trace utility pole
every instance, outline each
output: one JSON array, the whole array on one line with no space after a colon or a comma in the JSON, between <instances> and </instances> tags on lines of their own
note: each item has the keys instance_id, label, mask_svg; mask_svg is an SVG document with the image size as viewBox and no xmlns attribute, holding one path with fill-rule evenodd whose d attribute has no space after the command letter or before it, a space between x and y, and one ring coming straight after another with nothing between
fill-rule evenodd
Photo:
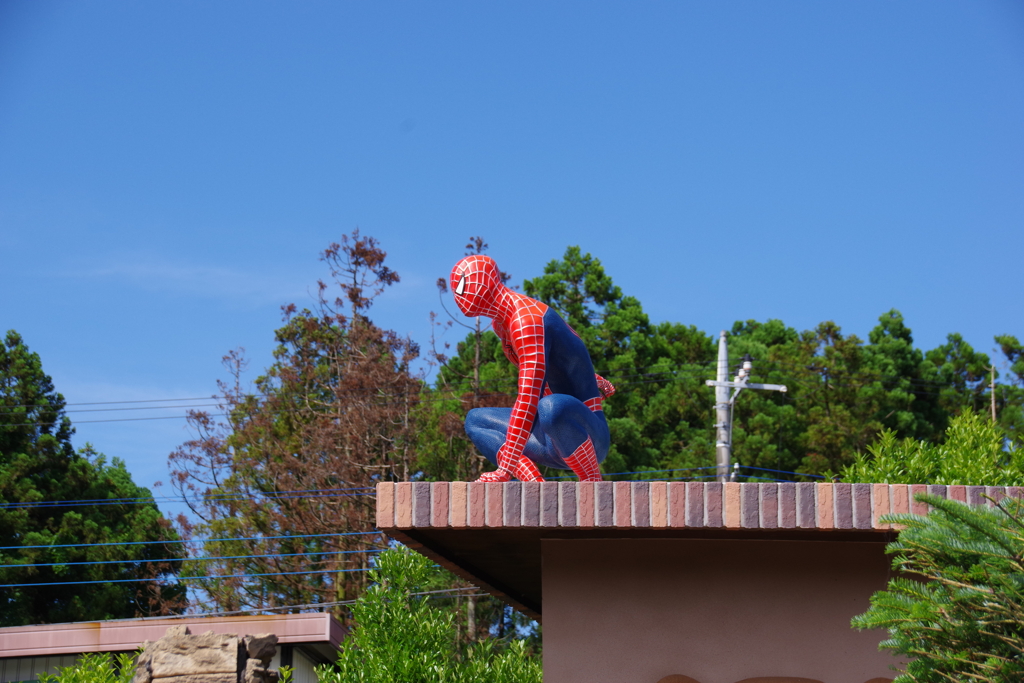
<instances>
[{"instance_id":1,"label":"utility pole","mask_svg":"<svg viewBox=\"0 0 1024 683\"><path fill-rule=\"evenodd\" d=\"M727 381L729 369L728 361L727 334L724 330L720 332L716 380L707 380L706 385L715 387L716 405L716 449L717 481L724 483L730 480L732 421L733 408L738 395L744 388L785 392L788 388L784 385L754 383L748 382L752 369L752 360L749 355L744 358L740 369L733 381ZM731 480L735 482L736 472L734 467ZM734 389L730 397L729 388Z\"/></svg>"},{"instance_id":2,"label":"utility pole","mask_svg":"<svg viewBox=\"0 0 1024 683\"><path fill-rule=\"evenodd\" d=\"M716 429L716 449L717 481L724 482L728 478L731 450L731 406L729 400L729 389L727 385L728 375L728 355L726 335L726 331L722 330L720 334L718 349L717 373L715 387Z\"/></svg>"}]
</instances>

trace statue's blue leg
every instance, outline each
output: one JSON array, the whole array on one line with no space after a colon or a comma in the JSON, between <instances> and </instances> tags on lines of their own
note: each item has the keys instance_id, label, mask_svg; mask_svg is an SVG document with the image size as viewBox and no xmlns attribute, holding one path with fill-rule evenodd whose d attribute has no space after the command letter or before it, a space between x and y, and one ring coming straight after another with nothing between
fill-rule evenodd
<instances>
[{"instance_id":1,"label":"statue's blue leg","mask_svg":"<svg viewBox=\"0 0 1024 683\"><path fill-rule=\"evenodd\" d=\"M593 412L585 404L574 397L563 394L552 394L542 398L538 405L538 413L527 449L527 455L538 464L559 469L571 470L565 461L587 438L591 439L599 462L603 461L607 455L610 444L610 435L604 412ZM539 447L535 454L530 447L535 441Z\"/></svg>"},{"instance_id":2,"label":"statue's blue leg","mask_svg":"<svg viewBox=\"0 0 1024 683\"><path fill-rule=\"evenodd\" d=\"M538 405L537 417L525 449L525 455L537 464L564 470L572 469L564 461L588 438L592 439L599 463L605 459L610 443L607 421L602 412L593 412L585 404L574 397L562 394L552 394L542 398ZM505 440L512 408L478 408L469 411L465 424L466 433L477 448L492 464L497 464L496 453Z\"/></svg>"},{"instance_id":3,"label":"statue's blue leg","mask_svg":"<svg viewBox=\"0 0 1024 683\"><path fill-rule=\"evenodd\" d=\"M480 453L486 457L492 464L497 465L496 454L500 447L504 443L511 415L511 408L476 408L469 411L465 423L465 430L468 436Z\"/></svg>"}]
</instances>

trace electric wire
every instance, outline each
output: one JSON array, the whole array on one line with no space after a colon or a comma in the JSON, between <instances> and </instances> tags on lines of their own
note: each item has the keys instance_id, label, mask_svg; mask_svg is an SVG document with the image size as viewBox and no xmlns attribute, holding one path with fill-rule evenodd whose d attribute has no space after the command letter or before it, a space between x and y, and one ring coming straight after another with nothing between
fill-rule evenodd
<instances>
[{"instance_id":1,"label":"electric wire","mask_svg":"<svg viewBox=\"0 0 1024 683\"><path fill-rule=\"evenodd\" d=\"M144 403L198 401L222 400L219 396L111 401L81 402L65 403L59 410L63 412L94 412L112 410L126 410L203 407L217 407L219 403L188 406L161 406L141 408L124 408L77 410L69 411L63 408L69 406L120 405ZM895 380L921 386L948 387L948 382L875 372L868 370L860 370L852 373L842 373L851 377L861 377L876 381ZM806 370L813 373L817 368L800 363L774 359L755 359L755 362ZM13 413L10 408L56 408L51 403L25 403L3 406L0 415ZM373 394L377 396L404 397L415 395L414 393L382 394L370 388L361 392L347 392L338 395L348 397ZM677 364L671 367L680 368L708 367L717 364L717 360L705 360ZM514 380L496 379L485 381L481 386L495 385L504 386L514 385ZM620 372L607 374L608 379L637 377L645 373L636 373L624 374ZM272 396L274 392L249 392L243 396ZM827 360L820 356L812 356L812 362L822 360L822 370L826 369ZM637 369L644 370L659 366L660 362Z\"/></svg>"},{"instance_id":2,"label":"electric wire","mask_svg":"<svg viewBox=\"0 0 1024 683\"><path fill-rule=\"evenodd\" d=\"M177 562L200 562L240 559L277 558L287 557L333 555L383 552L383 549L365 549L341 551L334 550L250 555L198 557L126 560L81 561L22 564L6 564L0 565L0 569L49 567L56 566L76 566L122 564L149 564Z\"/></svg>"},{"instance_id":3,"label":"electric wire","mask_svg":"<svg viewBox=\"0 0 1024 683\"><path fill-rule=\"evenodd\" d=\"M349 532L293 535L271 536L258 536L208 539L186 539L155 541L132 541L74 544L29 545L11 546L0 547L0 550L71 548L142 545L165 545L174 544L243 541L253 541L310 538L333 537L382 534L380 531L368 531L364 532Z\"/></svg>"},{"instance_id":4,"label":"electric wire","mask_svg":"<svg viewBox=\"0 0 1024 683\"><path fill-rule=\"evenodd\" d=\"M71 421L71 426L85 424L90 424L177 419L192 419L199 416L191 414L127 418L114 418L95 420L77 420ZM45 428L59 424L55 421L49 422L32 422L0 424L0 427L22 427ZM670 381L662 378L653 378L645 380L618 384L616 389ZM421 404L454 401L461 401L460 397L442 397L417 398L416 403ZM228 417L238 417L235 412L223 412L221 413L203 413L202 415L209 418ZM301 412L294 408L277 407L276 410L280 412ZM403 396L407 398L420 395L411 393ZM515 384L504 385L510 389L514 388Z\"/></svg>"},{"instance_id":5,"label":"electric wire","mask_svg":"<svg viewBox=\"0 0 1024 683\"><path fill-rule=\"evenodd\" d=\"M192 398L170 399L154 399L74 403L66 403L58 410L65 413L76 412L97 412L93 410L81 411L77 410L71 411L63 409L67 406L90 405L117 405L141 403L194 401L218 401L218 403L189 406L161 406L141 408L123 408L126 410L171 408L176 409L195 407L216 407L224 400L225 396L208 396ZM340 392L335 396L347 398L372 395L376 397L403 398L419 395L421 391L393 393L382 393L374 389ZM508 378L496 378L489 380L485 380L480 383L480 388L495 388L512 387L516 385L516 380ZM51 404L45 403L0 405L0 415L16 413L11 408L56 408ZM676 370L667 370L660 373L633 372L626 374L619 372L606 374L609 379L621 378L625 379L653 374L665 374ZM692 362L676 364L668 367L686 369L694 373L697 367L705 367L716 364L713 360L705 362ZM276 392L243 392L242 397L274 397ZM660 362L633 370L643 370L662 366ZM118 408L101 410L123 410ZM420 389L429 389L425 386Z\"/></svg>"},{"instance_id":6,"label":"electric wire","mask_svg":"<svg viewBox=\"0 0 1024 683\"><path fill-rule=\"evenodd\" d=\"M171 575L166 579L179 581L190 580L200 580L215 581L234 578L253 578L269 576L276 576L316 574L332 574L371 571L375 568L361 568L326 570L314 570L249 574L205 576L181 576ZM121 583L141 583L160 580L156 578L135 578L131 579L117 579L59 582L51 582L12 584L0 584L0 589L51 586L83 585L94 584Z\"/></svg>"},{"instance_id":7,"label":"electric wire","mask_svg":"<svg viewBox=\"0 0 1024 683\"><path fill-rule=\"evenodd\" d=\"M114 499L95 499L35 501L0 503L0 509L12 509L26 507L53 507L108 505L121 504L126 505L155 503L159 502L170 503L189 502L184 496L157 496ZM355 487L339 489L315 489L275 492L256 492L256 495L234 494L215 494L201 497L204 502L228 502L258 498L285 499L307 497L299 494L312 494L308 497L323 497L331 495L366 496L373 493L344 493L352 491L372 491L374 487Z\"/></svg>"},{"instance_id":8,"label":"electric wire","mask_svg":"<svg viewBox=\"0 0 1024 683\"><path fill-rule=\"evenodd\" d=\"M190 414L126 418L113 418L94 420L73 420L70 425L110 423L178 419L188 420L198 416ZM661 383L670 383L684 379L677 377L680 373L674 372L672 377L653 376L647 379L616 383L617 389ZM422 398L418 394L410 393L403 395L395 395L391 398L405 397L409 398L417 396L416 403L421 404L463 400L459 397L440 397ZM0 424L0 427L22 427L45 428L58 425L57 421L47 422L32 422ZM806 379L783 374L779 379L788 385L821 386L818 382L812 383ZM236 412L223 412L219 413L202 413L203 416L210 418L237 417ZM857 388L865 385L860 385L828 381L830 387ZM941 397L941 392L914 390L913 395ZM275 409L282 412L300 412L296 409L279 407ZM511 383L504 385L511 389L516 386ZM180 409L180 406L169 406L168 409ZM762 372L751 377L762 376ZM788 400L784 396L777 400ZM888 387L890 391L897 387ZM698 373L681 373L695 375Z\"/></svg>"}]
</instances>

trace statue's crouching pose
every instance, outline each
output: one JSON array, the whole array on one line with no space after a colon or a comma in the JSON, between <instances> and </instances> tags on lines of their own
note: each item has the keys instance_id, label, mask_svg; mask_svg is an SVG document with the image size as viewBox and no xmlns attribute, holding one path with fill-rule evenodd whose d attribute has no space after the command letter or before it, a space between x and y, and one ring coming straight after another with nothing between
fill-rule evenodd
<instances>
[{"instance_id":1,"label":"statue's crouching pose","mask_svg":"<svg viewBox=\"0 0 1024 683\"><path fill-rule=\"evenodd\" d=\"M453 269L450 280L457 304L466 316L484 316L492 319L492 327L501 340L505 355L518 369L518 394L512 408L475 408L468 413L465 426L467 434L481 453L497 466L497 470L483 474L478 481L501 482L516 478L522 481L544 481L536 465L572 470L582 481L601 481L600 464L606 457L610 442L608 425L602 409L603 400L614 393L614 387L594 372L592 363L584 343L556 312L543 303L512 290L502 284L499 269L492 258L481 255L472 255L461 260Z\"/></svg>"}]
</instances>

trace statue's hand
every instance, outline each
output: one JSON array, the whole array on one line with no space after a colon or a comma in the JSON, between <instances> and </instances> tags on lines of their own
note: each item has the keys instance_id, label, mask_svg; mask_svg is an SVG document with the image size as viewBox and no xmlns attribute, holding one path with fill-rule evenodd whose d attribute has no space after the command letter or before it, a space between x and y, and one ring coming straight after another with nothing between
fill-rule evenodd
<instances>
[{"instance_id":1,"label":"statue's hand","mask_svg":"<svg viewBox=\"0 0 1024 683\"><path fill-rule=\"evenodd\" d=\"M595 373L595 377L599 390L602 394L602 398L607 399L615 393L615 387L608 380Z\"/></svg>"},{"instance_id":2,"label":"statue's hand","mask_svg":"<svg viewBox=\"0 0 1024 683\"><path fill-rule=\"evenodd\" d=\"M526 482L540 482L545 480L533 462L523 455L515 456L510 455L507 443L502 445L497 454L498 470L491 472L485 473L478 478L477 482L506 482L513 478Z\"/></svg>"}]
</instances>

